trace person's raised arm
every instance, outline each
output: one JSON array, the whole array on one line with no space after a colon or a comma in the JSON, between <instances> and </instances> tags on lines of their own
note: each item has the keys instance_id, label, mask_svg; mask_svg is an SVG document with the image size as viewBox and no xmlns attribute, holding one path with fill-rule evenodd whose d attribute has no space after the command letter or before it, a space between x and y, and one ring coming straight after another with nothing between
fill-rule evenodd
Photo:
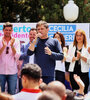
<instances>
[{"instance_id":1,"label":"person's raised arm","mask_svg":"<svg viewBox=\"0 0 90 100\"><path fill-rule=\"evenodd\" d=\"M79 76L75 74L74 75L74 79L78 85L79 87L78 93L84 95L84 90L85 86L83 82L80 77L81 76Z\"/></svg>"},{"instance_id":2,"label":"person's raised arm","mask_svg":"<svg viewBox=\"0 0 90 100\"><path fill-rule=\"evenodd\" d=\"M52 51L47 47L45 47L45 53L49 55L50 55L51 58L57 60L63 60L64 56L64 54L63 54L61 46L59 42L57 41L59 40L54 41L55 43L55 47L56 51Z\"/></svg>"},{"instance_id":3,"label":"person's raised arm","mask_svg":"<svg viewBox=\"0 0 90 100\"><path fill-rule=\"evenodd\" d=\"M37 40L38 37L41 37L41 33L37 33L39 34L36 34L36 36L32 43L30 44L29 49L29 50L34 51L35 49L35 47Z\"/></svg>"},{"instance_id":4,"label":"person's raised arm","mask_svg":"<svg viewBox=\"0 0 90 100\"><path fill-rule=\"evenodd\" d=\"M2 41L3 46L4 47L0 48L0 56L4 50L6 46L5 40L3 38Z\"/></svg>"},{"instance_id":5,"label":"person's raised arm","mask_svg":"<svg viewBox=\"0 0 90 100\"><path fill-rule=\"evenodd\" d=\"M13 37L11 40L11 44L10 44L12 51L15 56L16 53L16 49L13 45L15 41L15 39Z\"/></svg>"},{"instance_id":6,"label":"person's raised arm","mask_svg":"<svg viewBox=\"0 0 90 100\"><path fill-rule=\"evenodd\" d=\"M87 58L81 55L81 54L78 50L77 53L77 58L81 59L85 62L87 62Z\"/></svg>"}]
</instances>

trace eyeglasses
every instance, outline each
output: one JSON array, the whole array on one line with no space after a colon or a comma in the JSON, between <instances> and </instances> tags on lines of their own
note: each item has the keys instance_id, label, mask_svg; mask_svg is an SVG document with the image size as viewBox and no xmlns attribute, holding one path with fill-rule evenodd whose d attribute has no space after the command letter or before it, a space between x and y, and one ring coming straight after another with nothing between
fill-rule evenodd
<instances>
[{"instance_id":1,"label":"eyeglasses","mask_svg":"<svg viewBox=\"0 0 90 100\"><path fill-rule=\"evenodd\" d=\"M75 35L78 37L82 37L84 35L80 34L82 35Z\"/></svg>"},{"instance_id":2,"label":"eyeglasses","mask_svg":"<svg viewBox=\"0 0 90 100\"><path fill-rule=\"evenodd\" d=\"M6 47L6 54L10 53L9 52L9 47Z\"/></svg>"}]
</instances>

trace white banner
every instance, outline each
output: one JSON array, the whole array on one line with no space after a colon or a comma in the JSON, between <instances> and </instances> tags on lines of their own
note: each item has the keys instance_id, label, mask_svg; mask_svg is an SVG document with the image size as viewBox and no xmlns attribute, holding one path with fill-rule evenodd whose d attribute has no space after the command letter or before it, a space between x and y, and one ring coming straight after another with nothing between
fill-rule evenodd
<instances>
[{"instance_id":1,"label":"white banner","mask_svg":"<svg viewBox=\"0 0 90 100\"><path fill-rule=\"evenodd\" d=\"M87 38L88 41L90 41L89 25L89 23L49 23L49 30L48 35L51 37L53 37L53 34L56 32L60 32L64 35L66 43L66 44L70 44L72 41L73 43L75 32L77 29L83 29L85 31ZM28 40L29 30L32 28L36 28L36 23L12 23L13 25L13 32L12 37L17 38L21 41L28 42L29 38ZM4 36L3 35L3 23L0 23L0 37Z\"/></svg>"}]
</instances>

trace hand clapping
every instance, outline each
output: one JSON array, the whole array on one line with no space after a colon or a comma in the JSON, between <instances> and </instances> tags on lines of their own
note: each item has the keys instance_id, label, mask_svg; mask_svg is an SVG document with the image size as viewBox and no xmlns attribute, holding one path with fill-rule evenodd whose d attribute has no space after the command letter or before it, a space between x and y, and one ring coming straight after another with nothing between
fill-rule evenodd
<instances>
[{"instance_id":1,"label":"hand clapping","mask_svg":"<svg viewBox=\"0 0 90 100\"><path fill-rule=\"evenodd\" d=\"M6 43L3 37L2 42L3 46L6 47Z\"/></svg>"},{"instance_id":2,"label":"hand clapping","mask_svg":"<svg viewBox=\"0 0 90 100\"><path fill-rule=\"evenodd\" d=\"M10 46L12 47L15 41L15 38L13 38L12 37Z\"/></svg>"},{"instance_id":3,"label":"hand clapping","mask_svg":"<svg viewBox=\"0 0 90 100\"><path fill-rule=\"evenodd\" d=\"M81 54L78 50L77 52L77 59L80 59L81 58Z\"/></svg>"}]
</instances>

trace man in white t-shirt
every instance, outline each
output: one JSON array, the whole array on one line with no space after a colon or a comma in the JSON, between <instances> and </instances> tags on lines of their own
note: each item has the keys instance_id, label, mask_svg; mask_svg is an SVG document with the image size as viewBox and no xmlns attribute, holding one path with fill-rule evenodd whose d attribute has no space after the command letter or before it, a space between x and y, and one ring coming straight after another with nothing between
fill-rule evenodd
<instances>
[{"instance_id":1,"label":"man in white t-shirt","mask_svg":"<svg viewBox=\"0 0 90 100\"><path fill-rule=\"evenodd\" d=\"M21 71L21 75L23 88L24 89L20 90L22 91L16 94L11 96L12 95L8 95L6 94L0 93L0 100L37 100L37 99L41 94L41 90L39 88L40 83L42 82L41 75L42 71L41 73L41 68L36 64L30 64L28 63L27 65L26 63Z\"/></svg>"}]
</instances>

